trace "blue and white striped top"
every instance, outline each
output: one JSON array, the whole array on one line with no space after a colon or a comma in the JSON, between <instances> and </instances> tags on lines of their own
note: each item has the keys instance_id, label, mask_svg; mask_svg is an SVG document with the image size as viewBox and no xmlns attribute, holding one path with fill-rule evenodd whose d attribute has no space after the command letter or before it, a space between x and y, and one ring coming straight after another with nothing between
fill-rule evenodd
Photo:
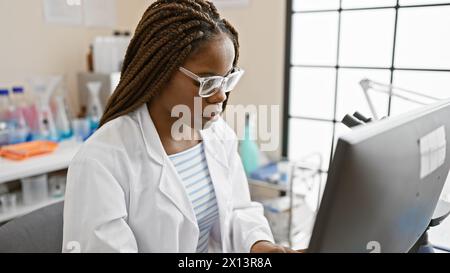
<instances>
[{"instance_id":1,"label":"blue and white striped top","mask_svg":"<svg viewBox=\"0 0 450 273\"><path fill-rule=\"evenodd\" d=\"M183 182L187 193L192 203L200 231L199 240L197 247L197 253L204 253L208 252L208 243L211 229L218 219L219 217L217 202L213 184L210 175L205 155L203 143L201 143L185 151L169 156Z\"/></svg>"}]
</instances>

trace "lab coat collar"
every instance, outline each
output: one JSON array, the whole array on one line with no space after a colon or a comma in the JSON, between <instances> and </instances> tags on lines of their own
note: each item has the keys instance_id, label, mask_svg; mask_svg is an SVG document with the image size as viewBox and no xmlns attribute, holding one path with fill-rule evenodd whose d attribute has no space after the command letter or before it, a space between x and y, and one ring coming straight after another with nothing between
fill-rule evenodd
<instances>
[{"instance_id":1,"label":"lab coat collar","mask_svg":"<svg viewBox=\"0 0 450 273\"><path fill-rule=\"evenodd\" d=\"M159 135L149 113L148 109L146 104L142 105L136 112L138 121L141 131L146 150L149 156L154 160L161 165L164 165L164 155L166 154L159 137Z\"/></svg>"},{"instance_id":2,"label":"lab coat collar","mask_svg":"<svg viewBox=\"0 0 450 273\"><path fill-rule=\"evenodd\" d=\"M169 160L163 146L158 133L149 113L146 103L137 110L138 121L141 131L146 148L148 154L157 162L161 165L165 165L165 161ZM204 142L205 152L210 154L211 159L213 159L224 168L228 169L228 165L223 161L227 158L224 154L221 158L217 152L219 148L223 146L219 138L217 133L216 124L213 124L209 129L200 130L200 134ZM222 119L220 122L224 122Z\"/></svg>"}]
</instances>

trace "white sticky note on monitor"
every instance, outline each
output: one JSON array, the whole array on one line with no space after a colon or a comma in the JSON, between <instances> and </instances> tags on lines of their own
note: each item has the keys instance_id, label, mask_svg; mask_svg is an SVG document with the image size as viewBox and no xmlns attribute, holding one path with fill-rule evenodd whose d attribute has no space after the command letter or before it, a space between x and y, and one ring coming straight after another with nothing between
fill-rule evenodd
<instances>
[{"instance_id":1,"label":"white sticky note on monitor","mask_svg":"<svg viewBox=\"0 0 450 273\"><path fill-rule=\"evenodd\" d=\"M446 155L446 140L445 129L443 125L437 129L426 135L419 140L420 150L420 178L422 179L437 169L444 164Z\"/></svg>"}]
</instances>

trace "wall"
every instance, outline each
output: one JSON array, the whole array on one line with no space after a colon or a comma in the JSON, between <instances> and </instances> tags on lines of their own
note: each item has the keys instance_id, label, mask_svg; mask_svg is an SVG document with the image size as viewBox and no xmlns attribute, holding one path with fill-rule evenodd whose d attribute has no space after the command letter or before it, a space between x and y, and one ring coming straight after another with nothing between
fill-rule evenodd
<instances>
[{"instance_id":1,"label":"wall","mask_svg":"<svg viewBox=\"0 0 450 273\"><path fill-rule=\"evenodd\" d=\"M262 105L280 105L280 130L279 134L280 146L278 150L269 155L276 157L281 155L282 126L282 109L284 88L285 26L286 0L251 0L249 7L240 9L225 9L220 13L226 18L236 27L240 34L241 49L240 66L247 71L239 86L231 96L230 103L247 105L251 104Z\"/></svg>"}]
</instances>

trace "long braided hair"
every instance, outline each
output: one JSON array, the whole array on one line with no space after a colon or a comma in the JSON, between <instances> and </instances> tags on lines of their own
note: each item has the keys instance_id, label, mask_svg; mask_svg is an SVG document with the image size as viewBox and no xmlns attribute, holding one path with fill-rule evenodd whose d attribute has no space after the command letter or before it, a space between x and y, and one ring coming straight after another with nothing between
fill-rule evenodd
<instances>
[{"instance_id":1,"label":"long braided hair","mask_svg":"<svg viewBox=\"0 0 450 273\"><path fill-rule=\"evenodd\" d=\"M239 58L239 47L238 34L234 27L226 20L221 18L213 3L203 0L158 0L149 6L138 25L134 35L127 50L122 69L121 78L118 86L106 105L104 113L100 122L100 126L116 118L134 111L144 104L149 102L154 96L160 92L172 76L185 61L201 44L211 40L220 33L227 33L235 47L235 57L233 65L236 66ZM226 101L222 104L226 107Z\"/></svg>"}]
</instances>

